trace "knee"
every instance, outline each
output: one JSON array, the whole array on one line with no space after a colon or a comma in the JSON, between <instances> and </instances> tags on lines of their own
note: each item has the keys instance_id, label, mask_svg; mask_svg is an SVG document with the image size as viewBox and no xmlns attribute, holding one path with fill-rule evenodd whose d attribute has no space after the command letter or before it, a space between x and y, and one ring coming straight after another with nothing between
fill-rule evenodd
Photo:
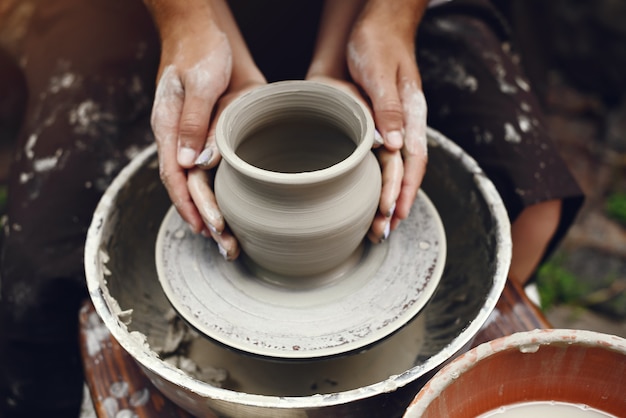
<instances>
[{"instance_id":1,"label":"knee","mask_svg":"<svg viewBox=\"0 0 626 418\"><path fill-rule=\"evenodd\" d=\"M513 223L511 231L513 246L511 265L509 277L521 284L527 283L544 255L546 250L556 231L560 221L562 200L551 200L527 207Z\"/></svg>"}]
</instances>

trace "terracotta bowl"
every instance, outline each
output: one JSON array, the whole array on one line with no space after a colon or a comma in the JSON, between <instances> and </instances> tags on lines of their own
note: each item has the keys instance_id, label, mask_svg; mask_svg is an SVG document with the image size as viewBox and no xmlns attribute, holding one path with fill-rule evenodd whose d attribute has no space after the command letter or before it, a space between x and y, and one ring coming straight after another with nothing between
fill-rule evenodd
<instances>
[{"instance_id":1,"label":"terracotta bowl","mask_svg":"<svg viewBox=\"0 0 626 418\"><path fill-rule=\"evenodd\" d=\"M405 413L404 418L452 417L459 418L473 418L492 411L500 412L494 417L507 417L502 412L515 410L511 404L539 403L550 414L540 416L569 416L582 412L591 416L623 416L626 412L626 339L611 335L579 330L554 329L522 332L485 343L465 353L443 368L421 389ZM570 413L559 415L548 408L571 408Z\"/></svg>"}]
</instances>

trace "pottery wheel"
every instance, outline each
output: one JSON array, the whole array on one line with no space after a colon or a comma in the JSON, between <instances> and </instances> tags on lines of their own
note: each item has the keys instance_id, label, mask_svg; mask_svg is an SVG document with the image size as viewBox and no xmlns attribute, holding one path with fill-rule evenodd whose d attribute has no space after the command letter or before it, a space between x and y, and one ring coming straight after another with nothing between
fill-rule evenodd
<instances>
[{"instance_id":1,"label":"pottery wheel","mask_svg":"<svg viewBox=\"0 0 626 418\"><path fill-rule=\"evenodd\" d=\"M362 349L392 334L413 318L424 306L433 294L443 273L446 253L445 231L436 209L424 192L420 191L408 218L382 244L372 245L367 240L342 269L321 277L292 279L274 276L258 269L243 255L233 262L224 261L213 240L192 233L173 207L166 214L159 231L156 246L156 260L158 276L165 294L176 311L193 327L206 336L229 347L252 354L283 359L309 359L339 355Z\"/></svg>"}]
</instances>

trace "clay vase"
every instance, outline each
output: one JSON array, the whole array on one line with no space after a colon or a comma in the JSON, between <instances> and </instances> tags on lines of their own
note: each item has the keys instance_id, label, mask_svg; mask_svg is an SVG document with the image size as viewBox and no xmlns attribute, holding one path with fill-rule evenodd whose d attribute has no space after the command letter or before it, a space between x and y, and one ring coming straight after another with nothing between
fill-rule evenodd
<instances>
[{"instance_id":1,"label":"clay vase","mask_svg":"<svg viewBox=\"0 0 626 418\"><path fill-rule=\"evenodd\" d=\"M381 187L380 168L372 151L374 124L368 109L351 95L328 85L309 81L284 81L269 84L249 92L231 103L222 113L217 124L216 143L223 158L216 173L214 189L219 208L246 256L262 269L288 278L324 275L346 262L362 243L377 210Z\"/></svg>"}]
</instances>

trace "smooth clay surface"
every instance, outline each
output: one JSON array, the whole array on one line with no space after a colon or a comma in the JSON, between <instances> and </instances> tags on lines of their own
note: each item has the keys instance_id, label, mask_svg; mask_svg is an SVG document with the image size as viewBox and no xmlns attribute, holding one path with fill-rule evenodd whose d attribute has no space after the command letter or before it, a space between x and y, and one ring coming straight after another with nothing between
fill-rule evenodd
<instances>
[{"instance_id":1,"label":"smooth clay surface","mask_svg":"<svg viewBox=\"0 0 626 418\"><path fill-rule=\"evenodd\" d=\"M323 84L307 81L286 81L268 85L252 91L231 103L220 116L216 131L216 143L223 157L215 177L215 196L225 219L247 256L264 269L287 278L319 275L337 268L353 254L366 234L377 210L381 187L380 167L371 150L374 132L372 117L363 105L347 93Z\"/></svg>"}]
</instances>

